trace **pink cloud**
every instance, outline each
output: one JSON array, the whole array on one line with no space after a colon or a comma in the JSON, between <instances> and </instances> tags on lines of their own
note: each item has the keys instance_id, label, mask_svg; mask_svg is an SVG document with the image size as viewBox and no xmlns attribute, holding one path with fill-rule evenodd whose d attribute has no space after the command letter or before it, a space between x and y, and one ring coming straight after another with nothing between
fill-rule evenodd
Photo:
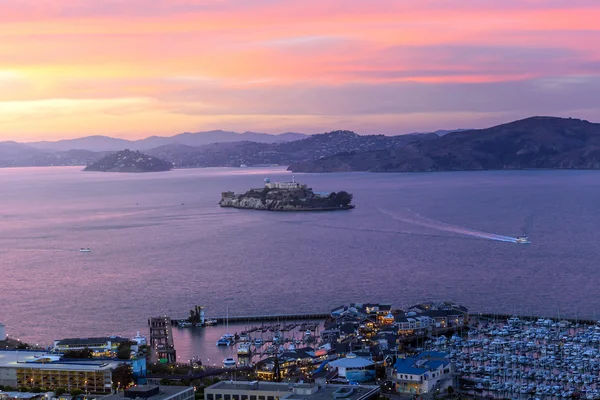
<instances>
[{"instance_id":1,"label":"pink cloud","mask_svg":"<svg viewBox=\"0 0 600 400\"><path fill-rule=\"evenodd\" d=\"M148 129L150 109L165 123L160 129L168 133L169 125L224 123L223 114L243 125L243 118L252 115L250 123L260 127L281 126L283 115L297 127L303 119L311 129L325 121L324 114L332 121L351 121L362 127L372 124L385 132L398 131L393 120L418 128L428 114L441 113L438 127L458 121L454 116L510 115L570 112L580 116L600 102L588 89L597 87L600 59L598 18L600 2L588 0L493 0L464 1L432 0L288 0L116 0L96 1L62 0L50 1L16 0L0 4L0 108L16 115L38 100L53 102L52 110L63 108L60 119L52 128L52 114L44 115L44 123L36 127L33 119L22 129L31 132L66 130L65 135L75 134L90 121L97 120L103 131L136 132ZM123 113L113 113L110 119L102 114L112 100L119 106L119 99L135 99ZM386 128L369 117L377 113L385 116ZM0 122L0 132L9 132L16 127ZM555 97L550 101L540 94L551 88ZM80 107L86 118L68 117ZM457 105L451 108L439 106L440 99ZM85 107L67 99L89 101ZM467 96L478 100L474 105ZM586 85L576 83L584 78Z\"/></svg>"}]
</instances>

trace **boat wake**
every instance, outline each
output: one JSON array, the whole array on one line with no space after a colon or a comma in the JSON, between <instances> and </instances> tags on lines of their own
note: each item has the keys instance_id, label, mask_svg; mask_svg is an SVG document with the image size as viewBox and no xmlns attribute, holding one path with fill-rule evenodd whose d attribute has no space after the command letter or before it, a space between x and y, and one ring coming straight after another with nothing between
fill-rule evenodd
<instances>
[{"instance_id":1,"label":"boat wake","mask_svg":"<svg viewBox=\"0 0 600 400\"><path fill-rule=\"evenodd\" d=\"M406 214L397 214L381 209L378 210L394 219L416 225L440 231L450 232L472 237L476 238L500 241L504 242L517 243L517 238L475 230L468 228L450 224L425 217L408 209Z\"/></svg>"}]
</instances>

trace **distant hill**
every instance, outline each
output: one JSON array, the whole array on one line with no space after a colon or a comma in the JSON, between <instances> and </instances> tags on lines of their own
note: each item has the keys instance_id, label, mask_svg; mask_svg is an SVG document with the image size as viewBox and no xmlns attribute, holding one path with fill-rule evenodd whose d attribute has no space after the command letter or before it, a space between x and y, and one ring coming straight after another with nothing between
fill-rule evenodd
<instances>
[{"instance_id":1,"label":"distant hill","mask_svg":"<svg viewBox=\"0 0 600 400\"><path fill-rule=\"evenodd\" d=\"M600 125L583 120L549 117L533 117L485 129L452 132L432 140L414 142L402 147L381 150L345 152L316 160L309 160L291 164L288 169L297 172L368 171L399 171L406 172L484 170L546 168L583 169L600 169Z\"/></svg>"},{"instance_id":2,"label":"distant hill","mask_svg":"<svg viewBox=\"0 0 600 400\"><path fill-rule=\"evenodd\" d=\"M42 150L51 151L83 150L98 151L117 151L127 148L134 150L146 150L166 145L177 144L192 146L200 146L213 143L249 141L264 143L277 143L303 139L309 136L303 134L290 132L277 135L262 133L248 132L240 133L218 130L204 132L188 133L188 132L169 137L154 136L143 139L133 141L102 136L93 136L50 142L52 141L32 142L26 144L31 147Z\"/></svg>"},{"instance_id":3,"label":"distant hill","mask_svg":"<svg viewBox=\"0 0 600 400\"><path fill-rule=\"evenodd\" d=\"M0 142L0 167L18 167L41 166L66 166L85 165L102 157L105 153L98 153L85 150L74 150L63 152L46 152L21 143L11 142Z\"/></svg>"},{"instance_id":4,"label":"distant hill","mask_svg":"<svg viewBox=\"0 0 600 400\"><path fill-rule=\"evenodd\" d=\"M140 151L123 150L105 157L87 166L83 171L114 172L123 172L134 173L170 171L173 167L172 163L158 158L149 156L139 152Z\"/></svg>"},{"instance_id":5,"label":"distant hill","mask_svg":"<svg viewBox=\"0 0 600 400\"><path fill-rule=\"evenodd\" d=\"M149 150L148 154L173 162L176 168L209 167L225 166L236 167L243 165L253 166L268 165L288 165L297 161L312 160L333 155L342 151L363 151L396 148L412 142L437 138L435 134L389 136L379 135L359 135L350 131L336 131L327 133L312 135L304 139L290 142L276 143L239 142L225 143L218 143L197 147L170 144Z\"/></svg>"}]
</instances>

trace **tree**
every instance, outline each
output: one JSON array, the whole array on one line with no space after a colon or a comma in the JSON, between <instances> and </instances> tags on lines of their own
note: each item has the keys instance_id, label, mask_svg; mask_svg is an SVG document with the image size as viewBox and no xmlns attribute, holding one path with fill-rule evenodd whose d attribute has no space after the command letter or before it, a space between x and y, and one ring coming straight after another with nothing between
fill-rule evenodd
<instances>
[{"instance_id":1,"label":"tree","mask_svg":"<svg viewBox=\"0 0 600 400\"><path fill-rule=\"evenodd\" d=\"M450 396L452 396L454 393L454 388L451 386L450 386L445 390L447 390L447 394Z\"/></svg>"},{"instance_id":2,"label":"tree","mask_svg":"<svg viewBox=\"0 0 600 400\"><path fill-rule=\"evenodd\" d=\"M117 388L118 387L125 388L129 386L133 383L133 374L131 366L125 363L122 363L113 370L112 375L113 387Z\"/></svg>"},{"instance_id":3,"label":"tree","mask_svg":"<svg viewBox=\"0 0 600 400\"><path fill-rule=\"evenodd\" d=\"M70 391L70 395L74 397L81 396L79 395L83 394L83 391L79 389L73 389Z\"/></svg>"},{"instance_id":4,"label":"tree","mask_svg":"<svg viewBox=\"0 0 600 400\"><path fill-rule=\"evenodd\" d=\"M127 342L123 342L125 343L120 343L117 350L117 358L121 360L128 360L130 359L131 351L131 344Z\"/></svg>"},{"instance_id":5,"label":"tree","mask_svg":"<svg viewBox=\"0 0 600 400\"><path fill-rule=\"evenodd\" d=\"M353 195L345 191L339 191L335 196L334 200L337 205L344 206L348 206L351 202L353 198Z\"/></svg>"},{"instance_id":6,"label":"tree","mask_svg":"<svg viewBox=\"0 0 600 400\"><path fill-rule=\"evenodd\" d=\"M60 388L60 387L56 389L55 390L54 392L56 396L61 396L67 392L67 390L63 388Z\"/></svg>"},{"instance_id":7,"label":"tree","mask_svg":"<svg viewBox=\"0 0 600 400\"><path fill-rule=\"evenodd\" d=\"M66 358L79 359L89 359L93 358L93 353L91 349L87 348L86 348L82 350L71 350L67 351L62 355Z\"/></svg>"}]
</instances>

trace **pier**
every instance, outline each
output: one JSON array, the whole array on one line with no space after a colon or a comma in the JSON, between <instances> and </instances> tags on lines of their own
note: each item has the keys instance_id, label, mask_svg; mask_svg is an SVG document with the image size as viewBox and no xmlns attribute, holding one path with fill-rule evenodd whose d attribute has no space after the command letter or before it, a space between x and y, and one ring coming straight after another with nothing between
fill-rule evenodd
<instances>
[{"instance_id":1,"label":"pier","mask_svg":"<svg viewBox=\"0 0 600 400\"><path fill-rule=\"evenodd\" d=\"M227 319L230 323L243 322L262 322L283 321L324 320L330 317L330 313L303 313L299 314L281 314L259 315L231 316L227 317L223 316L211 318L216 320L218 324L226 323ZM171 325L177 325L179 321L184 321L187 319L175 319L171 320Z\"/></svg>"}]
</instances>

